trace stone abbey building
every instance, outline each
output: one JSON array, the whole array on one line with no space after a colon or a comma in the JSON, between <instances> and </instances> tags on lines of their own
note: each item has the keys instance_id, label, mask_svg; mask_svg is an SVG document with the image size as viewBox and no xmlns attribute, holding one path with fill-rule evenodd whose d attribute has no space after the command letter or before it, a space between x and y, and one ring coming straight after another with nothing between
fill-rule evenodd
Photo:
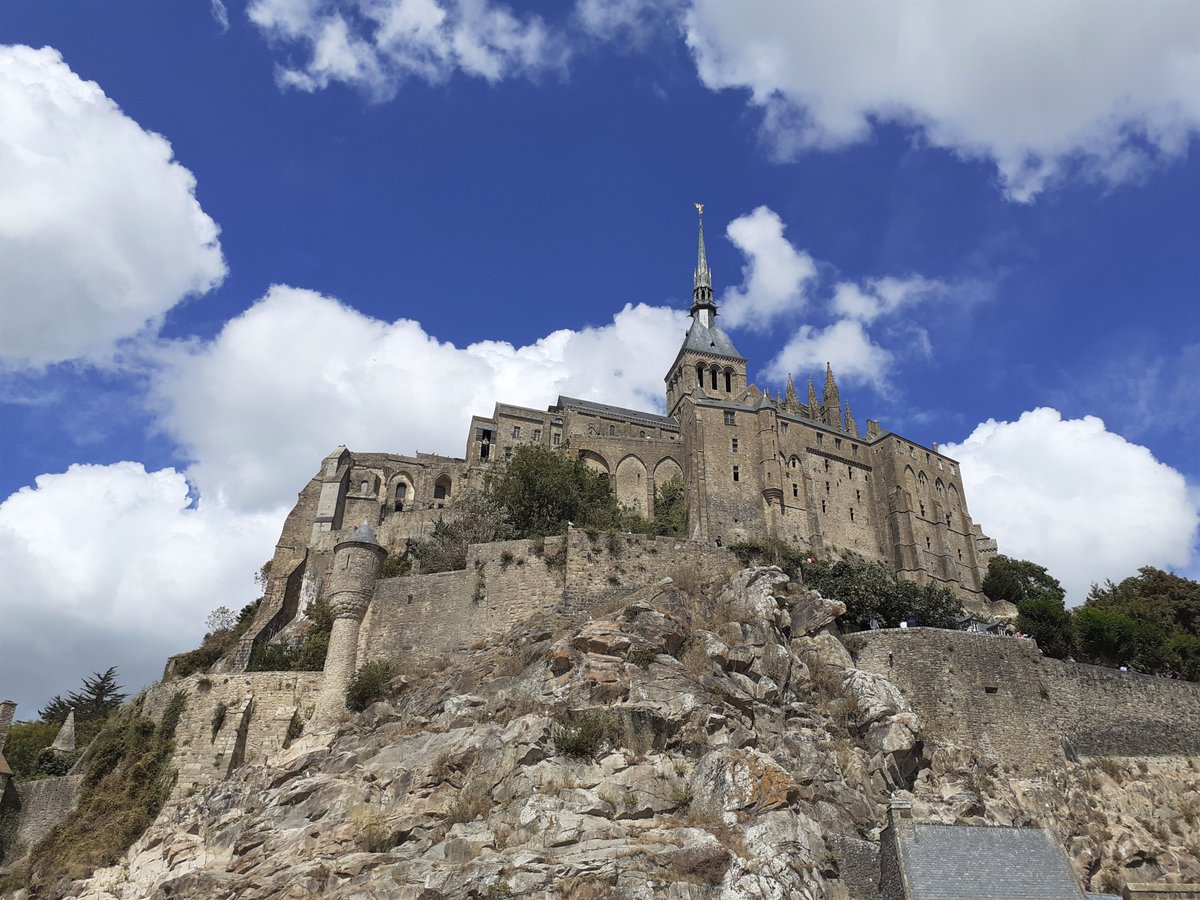
<instances>
[{"instance_id":1,"label":"stone abbey building","mask_svg":"<svg viewBox=\"0 0 1200 900\"><path fill-rule=\"evenodd\" d=\"M273 564L276 600L282 602L283 580L307 558L308 594L321 593L312 576L326 570L336 532L369 523L386 549L400 551L407 539L426 533L440 515L452 514L455 497L482 486L489 471L501 466L517 446L536 444L576 454L609 479L620 502L651 516L657 489L671 479L683 478L689 505L689 538L727 547L737 542L777 538L816 553L854 552L884 563L903 579L946 585L969 598L979 597L982 577L996 546L970 518L957 462L937 450L883 429L871 419L861 433L828 367L820 398L809 381L806 401L801 401L789 377L786 393L774 397L747 381L747 361L719 325L701 219L689 330L665 374L666 416L562 396L545 411L498 403L491 416L472 417L464 458L351 451L341 446L329 455L288 518Z\"/></svg>"}]
</instances>

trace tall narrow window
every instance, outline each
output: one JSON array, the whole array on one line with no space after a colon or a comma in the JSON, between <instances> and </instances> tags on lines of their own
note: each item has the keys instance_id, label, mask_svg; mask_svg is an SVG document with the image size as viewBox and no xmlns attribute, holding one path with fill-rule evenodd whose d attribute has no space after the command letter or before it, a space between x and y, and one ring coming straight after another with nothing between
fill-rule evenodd
<instances>
[{"instance_id":1,"label":"tall narrow window","mask_svg":"<svg viewBox=\"0 0 1200 900\"><path fill-rule=\"evenodd\" d=\"M608 432L609 436L615 436L616 432L616 426L610 424L608 428Z\"/></svg>"},{"instance_id":2,"label":"tall narrow window","mask_svg":"<svg viewBox=\"0 0 1200 900\"><path fill-rule=\"evenodd\" d=\"M825 484L827 495L829 494L831 489L829 481L826 481Z\"/></svg>"},{"instance_id":3,"label":"tall narrow window","mask_svg":"<svg viewBox=\"0 0 1200 900\"><path fill-rule=\"evenodd\" d=\"M551 437L552 439L552 444L556 446L561 443L561 433L553 432Z\"/></svg>"},{"instance_id":4,"label":"tall narrow window","mask_svg":"<svg viewBox=\"0 0 1200 900\"><path fill-rule=\"evenodd\" d=\"M922 518L926 516L926 510L925 505L923 501L919 501L920 514Z\"/></svg>"},{"instance_id":5,"label":"tall narrow window","mask_svg":"<svg viewBox=\"0 0 1200 900\"><path fill-rule=\"evenodd\" d=\"M724 374L724 381L725 383L724 388L726 393L730 393L732 390L732 374L730 371L726 370Z\"/></svg>"},{"instance_id":6,"label":"tall narrow window","mask_svg":"<svg viewBox=\"0 0 1200 900\"><path fill-rule=\"evenodd\" d=\"M718 371L716 367L713 367L710 372L711 378L711 386L715 391L718 387Z\"/></svg>"},{"instance_id":7,"label":"tall narrow window","mask_svg":"<svg viewBox=\"0 0 1200 900\"><path fill-rule=\"evenodd\" d=\"M799 487L798 483L793 483L792 488L793 486L793 498L799 498Z\"/></svg>"},{"instance_id":8,"label":"tall narrow window","mask_svg":"<svg viewBox=\"0 0 1200 900\"><path fill-rule=\"evenodd\" d=\"M855 516L854 509L851 507L849 511L850 518L851 522L855 522Z\"/></svg>"},{"instance_id":9,"label":"tall narrow window","mask_svg":"<svg viewBox=\"0 0 1200 900\"><path fill-rule=\"evenodd\" d=\"M834 439L835 449L841 450L841 443L842 443L840 438L836 438Z\"/></svg>"},{"instance_id":10,"label":"tall narrow window","mask_svg":"<svg viewBox=\"0 0 1200 900\"><path fill-rule=\"evenodd\" d=\"M533 432L532 438L534 442L540 442L542 437L542 433L541 429L535 429Z\"/></svg>"},{"instance_id":11,"label":"tall narrow window","mask_svg":"<svg viewBox=\"0 0 1200 900\"><path fill-rule=\"evenodd\" d=\"M927 549L931 549L931 539L928 537L926 537L926 541Z\"/></svg>"},{"instance_id":12,"label":"tall narrow window","mask_svg":"<svg viewBox=\"0 0 1200 900\"><path fill-rule=\"evenodd\" d=\"M856 501L861 500L861 494L859 490L856 490L855 493Z\"/></svg>"},{"instance_id":13,"label":"tall narrow window","mask_svg":"<svg viewBox=\"0 0 1200 900\"><path fill-rule=\"evenodd\" d=\"M731 442L731 449L733 453L737 453L739 449L739 443L738 438L734 437Z\"/></svg>"},{"instance_id":14,"label":"tall narrow window","mask_svg":"<svg viewBox=\"0 0 1200 900\"><path fill-rule=\"evenodd\" d=\"M521 426L513 426L511 434L514 439L519 439L521 436Z\"/></svg>"},{"instance_id":15,"label":"tall narrow window","mask_svg":"<svg viewBox=\"0 0 1200 900\"><path fill-rule=\"evenodd\" d=\"M365 480L360 483L360 494L366 494L368 491L368 481Z\"/></svg>"},{"instance_id":16,"label":"tall narrow window","mask_svg":"<svg viewBox=\"0 0 1200 900\"><path fill-rule=\"evenodd\" d=\"M818 447L823 445L823 434L819 432L816 435Z\"/></svg>"},{"instance_id":17,"label":"tall narrow window","mask_svg":"<svg viewBox=\"0 0 1200 900\"><path fill-rule=\"evenodd\" d=\"M405 501L407 496L407 485L403 483L397 483L395 490L395 511L399 512L404 510Z\"/></svg>"},{"instance_id":18,"label":"tall narrow window","mask_svg":"<svg viewBox=\"0 0 1200 900\"><path fill-rule=\"evenodd\" d=\"M822 513L826 513L826 501L822 499L821 504L821 509Z\"/></svg>"},{"instance_id":19,"label":"tall narrow window","mask_svg":"<svg viewBox=\"0 0 1200 900\"><path fill-rule=\"evenodd\" d=\"M740 479L740 471L739 466L733 466L732 473L732 478L734 482L738 482Z\"/></svg>"}]
</instances>

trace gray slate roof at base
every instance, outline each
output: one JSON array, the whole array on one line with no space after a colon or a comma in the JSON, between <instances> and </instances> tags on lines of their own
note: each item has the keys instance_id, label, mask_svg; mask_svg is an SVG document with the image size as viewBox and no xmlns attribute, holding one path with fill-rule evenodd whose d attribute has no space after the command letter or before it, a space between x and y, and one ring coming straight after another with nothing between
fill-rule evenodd
<instances>
[{"instance_id":1,"label":"gray slate roof at base","mask_svg":"<svg viewBox=\"0 0 1200 900\"><path fill-rule=\"evenodd\" d=\"M912 900L1086 900L1072 873L1067 859L1051 834L1042 828L916 824L914 836L898 838Z\"/></svg>"},{"instance_id":2,"label":"gray slate roof at base","mask_svg":"<svg viewBox=\"0 0 1200 900\"><path fill-rule=\"evenodd\" d=\"M709 327L705 327L699 318L695 318L689 328L684 341L683 349L688 350L738 359L743 359L732 343L730 339L714 321Z\"/></svg>"}]
</instances>

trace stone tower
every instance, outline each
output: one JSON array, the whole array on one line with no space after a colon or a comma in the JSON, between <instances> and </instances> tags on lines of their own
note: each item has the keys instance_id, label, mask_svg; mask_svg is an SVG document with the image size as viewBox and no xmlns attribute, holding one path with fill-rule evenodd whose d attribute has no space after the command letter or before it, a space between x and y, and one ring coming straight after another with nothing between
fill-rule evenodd
<instances>
[{"instance_id":1,"label":"stone tower","mask_svg":"<svg viewBox=\"0 0 1200 900\"><path fill-rule=\"evenodd\" d=\"M741 396L747 385L746 376L747 362L736 349L730 339L716 323L717 306L714 300L711 272L707 261L703 230L703 204L696 204L699 215L698 257L693 282L693 301L689 312L692 319L682 346L665 379L667 390L667 414L675 417L683 397L695 392L700 396L715 399L733 399Z\"/></svg>"},{"instance_id":2,"label":"stone tower","mask_svg":"<svg viewBox=\"0 0 1200 900\"><path fill-rule=\"evenodd\" d=\"M364 522L354 532L338 541L334 548L333 563L329 577L328 598L333 620L320 695L317 702L318 720L331 721L345 709L345 693L357 668L357 652L360 627L371 600L386 551L378 542L371 528Z\"/></svg>"}]
</instances>

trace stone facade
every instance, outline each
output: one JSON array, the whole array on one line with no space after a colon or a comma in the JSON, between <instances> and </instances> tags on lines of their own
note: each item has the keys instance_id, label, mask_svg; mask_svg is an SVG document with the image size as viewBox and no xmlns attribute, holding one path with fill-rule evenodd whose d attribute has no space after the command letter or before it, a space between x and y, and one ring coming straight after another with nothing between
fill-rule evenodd
<instances>
[{"instance_id":1,"label":"stone facade","mask_svg":"<svg viewBox=\"0 0 1200 900\"><path fill-rule=\"evenodd\" d=\"M845 640L858 668L884 676L896 685L928 730L948 740L996 756L1002 764L1028 769L1060 766L1066 753L1085 757L1200 755L1200 684L1179 681L1044 658L1032 640L924 628L879 630L848 635Z\"/></svg>"},{"instance_id":2,"label":"stone facade","mask_svg":"<svg viewBox=\"0 0 1200 900\"><path fill-rule=\"evenodd\" d=\"M16 789L21 814L16 836L18 846L31 849L60 821L76 807L83 775L68 775L59 777L46 778L17 782Z\"/></svg>"}]
</instances>

